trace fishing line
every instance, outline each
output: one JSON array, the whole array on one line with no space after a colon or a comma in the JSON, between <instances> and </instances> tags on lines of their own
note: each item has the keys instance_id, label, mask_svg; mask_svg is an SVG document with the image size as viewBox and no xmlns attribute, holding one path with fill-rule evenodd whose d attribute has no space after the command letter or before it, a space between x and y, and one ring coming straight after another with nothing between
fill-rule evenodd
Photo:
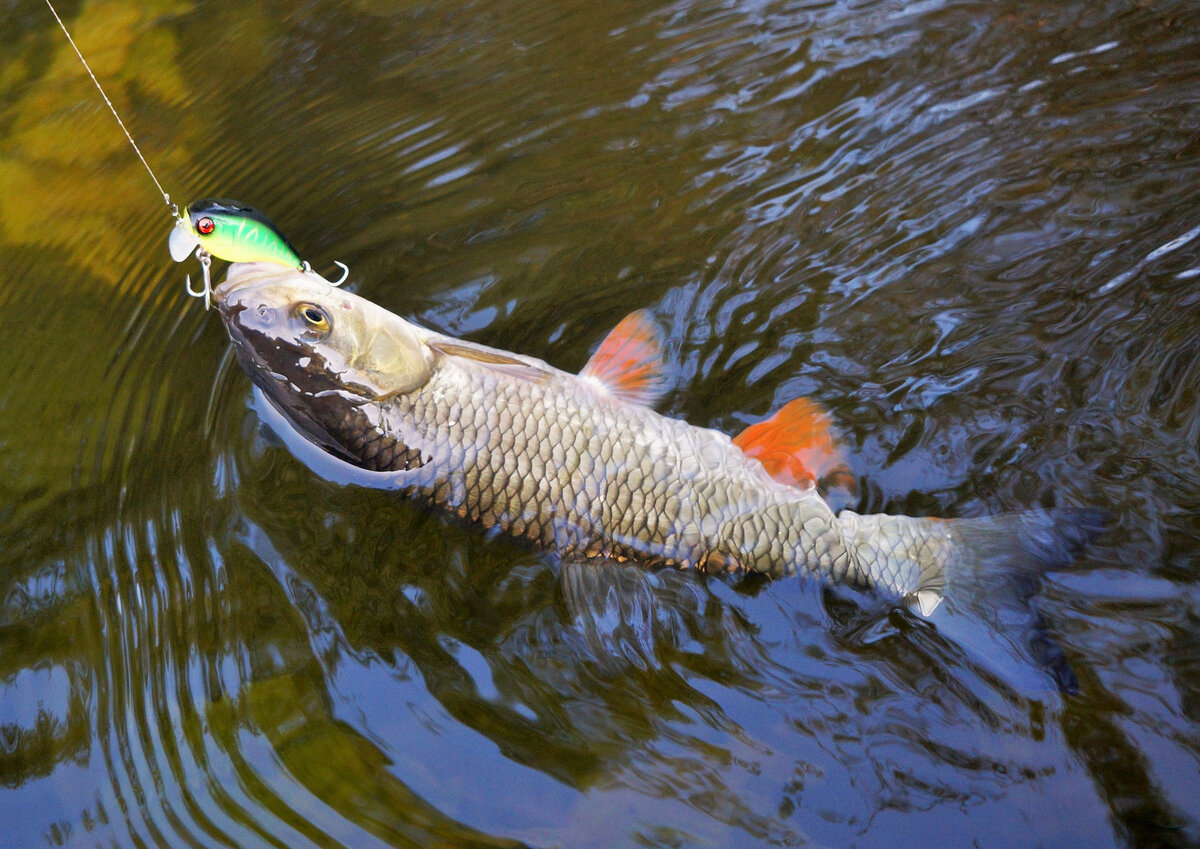
<instances>
[{"instance_id":1,"label":"fishing line","mask_svg":"<svg viewBox=\"0 0 1200 849\"><path fill-rule=\"evenodd\" d=\"M61 18L55 9L50 0L45 1L64 34L131 145L147 171L172 214L172 218L179 219L179 214L176 206L172 204L170 197L164 190L132 136L86 60L74 41Z\"/></svg>"},{"instance_id":2,"label":"fishing line","mask_svg":"<svg viewBox=\"0 0 1200 849\"><path fill-rule=\"evenodd\" d=\"M161 195L176 225L176 229L186 228L177 206L171 202L170 196L163 188L101 84L72 37L50 0L45 0L48 7L89 76ZM188 274L185 285L187 293L191 296L204 299L206 311L210 303L212 290L210 276L211 255L203 247L198 245L195 251L195 256L201 264L203 273L203 284L201 289L193 289ZM187 254L176 259L183 259Z\"/></svg>"},{"instance_id":3,"label":"fishing line","mask_svg":"<svg viewBox=\"0 0 1200 849\"><path fill-rule=\"evenodd\" d=\"M203 273L202 287L193 288L188 274L185 285L188 295L204 299L206 310L212 299L210 267L213 256L233 262L252 261L290 262L300 271L317 276L308 263L301 260L286 239L272 223L254 209L233 201L206 199L187 205L188 218L183 217L164 189L50 0L44 0L95 86L165 202L175 223L168 245L173 259L183 261L194 248L194 255L201 264ZM347 279L349 271L345 264L334 261L343 271L342 277L331 285L338 286ZM216 233L227 225L231 227L232 238L223 232L224 242ZM221 229L213 220L223 215Z\"/></svg>"}]
</instances>

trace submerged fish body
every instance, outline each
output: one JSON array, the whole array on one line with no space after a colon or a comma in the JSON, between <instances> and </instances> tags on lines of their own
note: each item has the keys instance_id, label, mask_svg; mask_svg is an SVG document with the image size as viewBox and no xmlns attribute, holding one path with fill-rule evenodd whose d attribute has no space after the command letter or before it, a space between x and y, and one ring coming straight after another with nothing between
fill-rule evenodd
<instances>
[{"instance_id":1,"label":"submerged fish body","mask_svg":"<svg viewBox=\"0 0 1200 849\"><path fill-rule=\"evenodd\" d=\"M775 577L809 575L876 591L929 615L952 587L976 593L995 583L979 579L975 565L1001 552L1020 551L1040 569L1066 559L1091 533L1096 517L1043 513L958 521L833 512L785 448L797 441L773 420L736 438L660 415L646 405L659 391L656 335L645 316L630 317L577 376L534 359L451 338L417 326L360 297L274 264L233 265L214 295L242 366L287 422L326 452L362 469L391 475L389 482L449 511L572 557L599 557L720 572L755 571Z\"/></svg>"}]
</instances>

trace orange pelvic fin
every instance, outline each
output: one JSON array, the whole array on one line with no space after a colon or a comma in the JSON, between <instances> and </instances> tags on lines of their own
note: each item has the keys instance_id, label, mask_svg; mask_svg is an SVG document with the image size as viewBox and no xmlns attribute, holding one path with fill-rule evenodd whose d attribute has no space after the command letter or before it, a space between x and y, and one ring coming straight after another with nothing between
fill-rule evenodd
<instances>
[{"instance_id":1,"label":"orange pelvic fin","mask_svg":"<svg viewBox=\"0 0 1200 849\"><path fill-rule=\"evenodd\" d=\"M629 402L650 405L666 391L666 384L662 363L663 340L661 330L646 311L638 310L625 317L606 337L580 373L581 377L593 379L613 395Z\"/></svg>"},{"instance_id":2,"label":"orange pelvic fin","mask_svg":"<svg viewBox=\"0 0 1200 849\"><path fill-rule=\"evenodd\" d=\"M855 491L856 487L854 477L843 457L833 433L831 418L821 405L807 398L797 398L787 404L767 419L746 429L732 440L747 456L759 460L772 478L782 483L803 488L821 482Z\"/></svg>"}]
</instances>

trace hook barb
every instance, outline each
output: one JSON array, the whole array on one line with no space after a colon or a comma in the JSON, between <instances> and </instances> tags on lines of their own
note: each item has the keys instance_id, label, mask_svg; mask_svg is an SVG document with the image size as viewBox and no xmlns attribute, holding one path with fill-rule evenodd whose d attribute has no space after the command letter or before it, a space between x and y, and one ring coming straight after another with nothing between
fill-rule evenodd
<instances>
[{"instance_id":1,"label":"hook barb","mask_svg":"<svg viewBox=\"0 0 1200 849\"><path fill-rule=\"evenodd\" d=\"M190 281L190 273L185 280L187 295L198 298L203 298L206 311L210 308L211 296L211 279L210 275L211 255L201 247L196 247L195 255L202 267L203 285L201 289L194 289Z\"/></svg>"}]
</instances>

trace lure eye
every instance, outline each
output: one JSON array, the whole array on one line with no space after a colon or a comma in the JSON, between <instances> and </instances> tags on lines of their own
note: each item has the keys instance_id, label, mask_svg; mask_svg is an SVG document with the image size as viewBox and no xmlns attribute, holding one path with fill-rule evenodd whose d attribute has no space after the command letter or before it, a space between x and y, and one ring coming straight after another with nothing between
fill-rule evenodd
<instances>
[{"instance_id":1,"label":"lure eye","mask_svg":"<svg viewBox=\"0 0 1200 849\"><path fill-rule=\"evenodd\" d=\"M208 235L214 232L215 228L215 223L212 218L206 217L202 217L196 223L196 230L202 235Z\"/></svg>"},{"instance_id":2,"label":"lure eye","mask_svg":"<svg viewBox=\"0 0 1200 849\"><path fill-rule=\"evenodd\" d=\"M300 304L296 309L296 315L306 327L309 335L322 336L328 333L330 329L330 321L326 312L320 307L313 304Z\"/></svg>"}]
</instances>

